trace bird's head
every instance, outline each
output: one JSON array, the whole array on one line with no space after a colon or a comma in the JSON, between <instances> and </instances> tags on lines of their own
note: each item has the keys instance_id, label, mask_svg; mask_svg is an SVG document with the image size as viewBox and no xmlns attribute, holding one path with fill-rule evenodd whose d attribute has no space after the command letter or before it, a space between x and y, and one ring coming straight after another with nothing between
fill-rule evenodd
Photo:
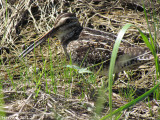
<instances>
[{"instance_id":1,"label":"bird's head","mask_svg":"<svg viewBox=\"0 0 160 120\"><path fill-rule=\"evenodd\" d=\"M55 36L62 42L66 39L68 39L68 37L72 37L74 33L77 29L78 28L80 27L80 24L75 14L71 13L61 13L56 19L55 23L54 24Z\"/></svg>"},{"instance_id":2,"label":"bird's head","mask_svg":"<svg viewBox=\"0 0 160 120\"><path fill-rule=\"evenodd\" d=\"M51 36L55 36L60 40L62 44L65 42L67 41L65 40L70 40L76 33L76 32L79 28L81 29L80 23L79 23L78 19L77 19L75 14L71 13L63 13L59 14L55 21L54 26L51 30L41 37L36 41L32 44L18 56L20 57L24 57L29 53L36 47L39 45L49 37Z\"/></svg>"}]
</instances>

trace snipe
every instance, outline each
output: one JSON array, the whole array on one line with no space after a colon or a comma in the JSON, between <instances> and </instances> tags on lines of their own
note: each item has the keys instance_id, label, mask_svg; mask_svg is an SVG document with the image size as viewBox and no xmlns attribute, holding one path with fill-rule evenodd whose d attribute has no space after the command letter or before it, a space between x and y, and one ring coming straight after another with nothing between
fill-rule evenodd
<instances>
[{"instance_id":1,"label":"snipe","mask_svg":"<svg viewBox=\"0 0 160 120\"><path fill-rule=\"evenodd\" d=\"M61 13L57 18L54 24L54 27L47 33L43 36L39 38L36 42L31 45L18 56L20 57L24 57L29 53L36 47L44 41L49 37L55 36L60 40L67 58L71 58L73 63L75 63L84 67L89 67L93 70L97 70L101 68L102 69L102 73L107 74L113 47L116 39L116 36L111 33L101 31L88 28L83 28L76 17L75 14L69 13ZM120 45L115 65L115 68L114 73L117 73L124 70L132 69L136 68L145 63L149 61L153 58L148 48L136 46L124 40L123 39Z\"/></svg>"}]
</instances>

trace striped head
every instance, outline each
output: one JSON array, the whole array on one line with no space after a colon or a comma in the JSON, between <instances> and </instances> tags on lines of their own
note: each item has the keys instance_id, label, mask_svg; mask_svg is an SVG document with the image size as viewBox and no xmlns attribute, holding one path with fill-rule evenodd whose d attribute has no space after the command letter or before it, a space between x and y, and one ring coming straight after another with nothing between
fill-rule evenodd
<instances>
[{"instance_id":1,"label":"striped head","mask_svg":"<svg viewBox=\"0 0 160 120\"><path fill-rule=\"evenodd\" d=\"M56 30L55 36L60 40L61 40L62 43L67 40L71 39L75 34L76 31L80 29L78 28L82 28L80 25L80 24L75 14L71 13L61 13L56 19L54 26L54 27Z\"/></svg>"}]
</instances>

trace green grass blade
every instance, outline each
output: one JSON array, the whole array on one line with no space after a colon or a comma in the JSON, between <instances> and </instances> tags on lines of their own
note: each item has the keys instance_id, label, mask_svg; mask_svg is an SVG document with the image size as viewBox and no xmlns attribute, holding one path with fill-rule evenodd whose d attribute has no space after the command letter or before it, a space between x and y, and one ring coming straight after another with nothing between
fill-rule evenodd
<instances>
[{"instance_id":1,"label":"green grass blade","mask_svg":"<svg viewBox=\"0 0 160 120\"><path fill-rule=\"evenodd\" d=\"M153 21L154 27L154 34L155 32L154 42L153 40L150 27L149 24L147 14L145 7L144 0L143 0L143 4L144 12L146 20L148 27L150 40L152 45L154 48L154 50L156 46L155 46L157 42L156 40L157 36L156 25L155 24L157 23L157 30L159 30L159 28L158 21L156 19L155 14L155 10L153 9L153 16L152 14L153 18L154 22ZM156 51L152 51L153 56L154 54L155 60L156 70L157 78L157 80L160 72L159 62L158 58L156 54ZM151 0L152 6L153 7L153 4Z\"/></svg>"},{"instance_id":2,"label":"green grass blade","mask_svg":"<svg viewBox=\"0 0 160 120\"><path fill-rule=\"evenodd\" d=\"M158 63L159 65L158 59L154 45L155 44L150 43L148 39L139 28L132 24L126 24L121 30L119 33L114 46L111 58L110 66L109 71L109 102L110 112L112 112L108 115L102 118L102 120L108 118L117 113L125 109L126 109L136 103L143 99L153 92L160 84L159 82L157 85L156 85L150 90L136 99L121 107L113 112L112 111L112 81L113 75L112 77L113 73L115 64L115 62L117 55L118 49L123 36L124 36L125 33L128 28L132 26L136 27L139 31L141 36L143 39L147 47L149 48L153 55L155 59L156 69L156 71L159 71L159 67Z\"/></svg>"},{"instance_id":3,"label":"green grass blade","mask_svg":"<svg viewBox=\"0 0 160 120\"><path fill-rule=\"evenodd\" d=\"M132 27L132 24L126 24L120 31L115 42L115 43L111 57L109 71L109 102L110 112L112 112L112 83L114 82L112 82L114 70L115 63L119 47L119 46L124 35L127 30L131 25Z\"/></svg>"},{"instance_id":4,"label":"green grass blade","mask_svg":"<svg viewBox=\"0 0 160 120\"><path fill-rule=\"evenodd\" d=\"M4 102L3 97L4 99L2 91L3 87L2 89L2 84L0 84L0 118L3 120L4 120L5 116L6 118L5 113L3 108L4 106Z\"/></svg>"},{"instance_id":5,"label":"green grass blade","mask_svg":"<svg viewBox=\"0 0 160 120\"><path fill-rule=\"evenodd\" d=\"M107 119L113 115L114 115L126 109L140 101L147 97L149 95L155 90L159 87L160 83L160 81L158 84L153 87L153 88L142 95L135 99L123 106L117 109L111 113L101 118L100 120L104 120Z\"/></svg>"}]
</instances>

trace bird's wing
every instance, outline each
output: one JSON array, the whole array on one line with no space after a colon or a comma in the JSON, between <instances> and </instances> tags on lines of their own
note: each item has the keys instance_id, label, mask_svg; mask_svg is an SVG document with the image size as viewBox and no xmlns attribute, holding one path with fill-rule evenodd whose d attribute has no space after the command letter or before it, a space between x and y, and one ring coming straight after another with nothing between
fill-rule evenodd
<instances>
[{"instance_id":1,"label":"bird's wing","mask_svg":"<svg viewBox=\"0 0 160 120\"><path fill-rule=\"evenodd\" d=\"M89 67L95 65L98 67L103 64L103 68L108 67L109 65L112 52L116 37L114 35L104 32L95 31L87 29L88 30L83 30L81 34L80 35L78 40L72 41L68 44L66 52L71 56L73 63L79 63L77 64L85 67ZM144 47L139 47L135 46L124 40L123 40L120 45L117 55L116 63L115 64L115 68L116 68L118 72L123 70L127 70L127 68L131 68L137 65L138 66L139 66L144 63L145 63L153 58L149 51L149 49Z\"/></svg>"},{"instance_id":2,"label":"bird's wing","mask_svg":"<svg viewBox=\"0 0 160 120\"><path fill-rule=\"evenodd\" d=\"M112 51L112 47L108 45L103 43L104 42L97 42L94 40L87 40L83 39L85 40L78 40L72 41L68 44L67 49L68 55L70 55L74 63L78 63L78 64L86 67L97 64L101 63L105 64L106 67L106 63L108 66L111 57ZM123 54L123 50L122 52L119 48L118 55L118 56Z\"/></svg>"}]
</instances>

